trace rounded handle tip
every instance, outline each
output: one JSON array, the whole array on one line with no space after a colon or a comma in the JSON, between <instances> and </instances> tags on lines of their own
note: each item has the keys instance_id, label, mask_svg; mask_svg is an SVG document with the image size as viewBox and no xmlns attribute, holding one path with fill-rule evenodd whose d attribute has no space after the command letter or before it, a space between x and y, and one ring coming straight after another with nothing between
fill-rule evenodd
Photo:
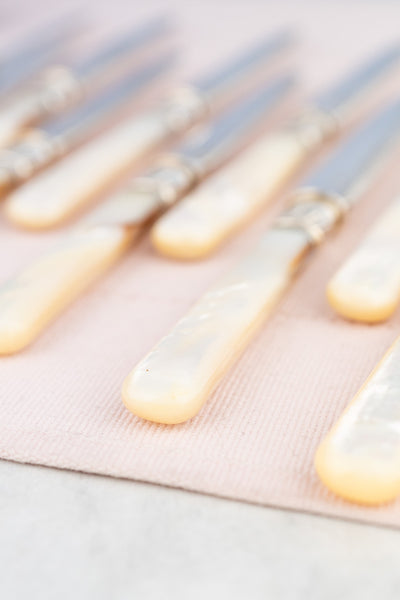
<instances>
[{"instance_id":1,"label":"rounded handle tip","mask_svg":"<svg viewBox=\"0 0 400 600\"><path fill-rule=\"evenodd\" d=\"M145 385L142 390L140 384L136 379L135 369L125 380L122 387L122 399L125 406L134 415L146 420L157 423L171 425L182 423L194 417L198 412L202 404L196 401L196 399L180 394L155 394L153 395L146 390Z\"/></svg>"},{"instance_id":2,"label":"rounded handle tip","mask_svg":"<svg viewBox=\"0 0 400 600\"><path fill-rule=\"evenodd\" d=\"M380 460L351 456L344 454L334 447L328 437L319 447L315 456L315 467L318 475L323 484L336 495L348 501L364 505L375 506L393 501L400 493L400 472L398 463L384 464Z\"/></svg>"}]
</instances>

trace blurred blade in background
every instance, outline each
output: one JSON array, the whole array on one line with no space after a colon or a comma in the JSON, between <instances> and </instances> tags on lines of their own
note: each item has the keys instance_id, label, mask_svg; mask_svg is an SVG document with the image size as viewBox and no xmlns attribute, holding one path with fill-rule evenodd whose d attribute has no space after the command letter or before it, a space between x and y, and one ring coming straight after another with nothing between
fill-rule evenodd
<instances>
[{"instance_id":1,"label":"blurred blade in background","mask_svg":"<svg viewBox=\"0 0 400 600\"><path fill-rule=\"evenodd\" d=\"M4 193L16 185L32 177L35 173L74 148L106 125L108 121L113 120L117 111L129 104L134 105L138 95L155 82L175 64L175 54L170 54L152 61L138 69L137 67L100 94L88 100L81 106L39 128L32 130L19 142L7 149L0 151L0 193Z\"/></svg>"},{"instance_id":2,"label":"blurred blade in background","mask_svg":"<svg viewBox=\"0 0 400 600\"><path fill-rule=\"evenodd\" d=\"M85 82L89 82L100 76L104 76L107 72L112 70L119 62L125 58L135 54L144 47L150 46L166 35L171 31L171 22L166 16L157 17L135 28L122 36L118 35L113 38L110 43L105 44L101 49L88 58L77 62L71 65L71 68L78 79Z\"/></svg>"},{"instance_id":3,"label":"blurred blade in background","mask_svg":"<svg viewBox=\"0 0 400 600\"><path fill-rule=\"evenodd\" d=\"M41 69L48 65L50 61L54 60L54 53L62 47L71 37L74 32L77 28L77 24L71 20L65 19L61 22L58 20L40 28L34 33L29 35L28 39L20 44L10 53L2 53L2 58L0 61L0 94L4 95L12 90L16 86L25 82Z\"/></svg>"},{"instance_id":4,"label":"blurred blade in background","mask_svg":"<svg viewBox=\"0 0 400 600\"><path fill-rule=\"evenodd\" d=\"M0 145L5 146L15 140L23 129L44 120L54 114L60 113L79 101L85 94L93 91L99 79L103 85L112 77L115 70L122 61L131 55L135 56L139 49L152 43L156 39L164 36L169 26L167 20L163 19L154 19L140 27L136 27L122 38L116 36L113 41L95 53L90 57L79 62L70 67L66 65L50 68L42 72L32 85L23 91L9 102L4 104L0 113Z\"/></svg>"},{"instance_id":5,"label":"blurred blade in background","mask_svg":"<svg viewBox=\"0 0 400 600\"><path fill-rule=\"evenodd\" d=\"M249 75L258 68L265 65L269 65L273 59L277 58L294 45L295 41L294 35L289 31L282 31L260 41L251 47L249 51L242 53L234 58L225 65L210 74L196 80L192 84L194 88L200 91L210 100L214 102L218 102L219 97L224 95L229 91L239 86L244 77Z\"/></svg>"}]
</instances>

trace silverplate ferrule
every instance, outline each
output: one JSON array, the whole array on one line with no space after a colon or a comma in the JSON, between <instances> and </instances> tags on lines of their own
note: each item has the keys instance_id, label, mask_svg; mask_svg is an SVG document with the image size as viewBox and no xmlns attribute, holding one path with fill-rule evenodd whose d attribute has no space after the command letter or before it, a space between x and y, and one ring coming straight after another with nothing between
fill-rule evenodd
<instances>
[{"instance_id":1,"label":"silverplate ferrule","mask_svg":"<svg viewBox=\"0 0 400 600\"><path fill-rule=\"evenodd\" d=\"M196 174L185 163L181 163L178 157L172 155L160 160L156 166L148 171L144 176L136 178L96 211L88 220L88 225L111 224L134 229L144 225L150 221L165 208L167 208L193 187L197 179Z\"/></svg>"},{"instance_id":2,"label":"silverplate ferrule","mask_svg":"<svg viewBox=\"0 0 400 600\"><path fill-rule=\"evenodd\" d=\"M163 156L158 162L156 166L148 171L144 176L136 178L132 184L128 189L132 192L138 192L143 193L148 192L156 195L162 206L169 207L179 198L189 190L192 186L196 184L199 178L195 170L178 155L171 154Z\"/></svg>"},{"instance_id":3,"label":"silverplate ferrule","mask_svg":"<svg viewBox=\"0 0 400 600\"><path fill-rule=\"evenodd\" d=\"M54 160L65 152L66 148L61 139L52 137L48 135L43 130L35 130L19 143L6 149L0 151L0 190L10 188L23 182L42 167Z\"/></svg>"},{"instance_id":4,"label":"silverplate ferrule","mask_svg":"<svg viewBox=\"0 0 400 600\"><path fill-rule=\"evenodd\" d=\"M176 90L164 103L162 109L168 130L172 133L178 133L188 128L209 114L210 108L208 103L203 93L194 87L184 86Z\"/></svg>"},{"instance_id":5,"label":"silverplate ferrule","mask_svg":"<svg viewBox=\"0 0 400 600\"><path fill-rule=\"evenodd\" d=\"M41 113L51 115L60 111L66 108L72 103L78 100L83 91L83 87L79 80L76 78L71 70L65 67L60 66L47 69L38 82L39 93L38 94L38 108Z\"/></svg>"},{"instance_id":6,"label":"silverplate ferrule","mask_svg":"<svg viewBox=\"0 0 400 600\"><path fill-rule=\"evenodd\" d=\"M326 193L317 189L309 188L303 188L296 192L292 198L289 207L274 221L273 228L296 229L302 230L307 236L311 245L317 245L323 241L327 233L331 231L344 216L348 211L350 206L348 201L343 197L333 194Z\"/></svg>"},{"instance_id":7,"label":"silverplate ferrule","mask_svg":"<svg viewBox=\"0 0 400 600\"><path fill-rule=\"evenodd\" d=\"M303 113L303 114L288 125L288 130L296 136L307 151L311 151L315 148L320 146L323 142L336 134L340 129L340 124L334 114L316 109L311 109Z\"/></svg>"}]
</instances>

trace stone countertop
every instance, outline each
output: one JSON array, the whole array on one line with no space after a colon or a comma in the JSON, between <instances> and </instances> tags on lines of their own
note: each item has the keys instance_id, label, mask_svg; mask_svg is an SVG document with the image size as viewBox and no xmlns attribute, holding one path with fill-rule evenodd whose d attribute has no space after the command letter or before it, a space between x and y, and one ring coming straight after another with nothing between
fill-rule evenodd
<instances>
[{"instance_id":1,"label":"stone countertop","mask_svg":"<svg viewBox=\"0 0 400 600\"><path fill-rule=\"evenodd\" d=\"M150 600L199 600L204 598L226 600L398 600L400 585L400 532L392 530L246 504L148 484L40 467L0 461L0 598L7 600L41 600L49 598L61 600L130 600L134 598Z\"/></svg>"}]
</instances>

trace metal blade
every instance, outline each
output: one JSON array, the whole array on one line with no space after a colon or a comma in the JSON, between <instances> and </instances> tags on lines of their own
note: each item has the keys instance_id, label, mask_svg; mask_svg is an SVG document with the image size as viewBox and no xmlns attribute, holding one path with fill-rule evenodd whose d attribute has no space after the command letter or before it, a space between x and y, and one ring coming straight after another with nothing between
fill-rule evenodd
<instances>
[{"instance_id":1,"label":"metal blade","mask_svg":"<svg viewBox=\"0 0 400 600\"><path fill-rule=\"evenodd\" d=\"M210 166L214 158L219 162L221 155L225 151L229 152L232 145L236 145L242 136L246 134L251 127L256 124L262 116L268 114L285 95L294 87L295 81L294 76L284 76L258 90L225 113L219 118L211 122L207 128L201 130L197 136L191 136L189 141L178 146L177 152L186 159L200 161Z\"/></svg>"},{"instance_id":2,"label":"metal blade","mask_svg":"<svg viewBox=\"0 0 400 600\"><path fill-rule=\"evenodd\" d=\"M119 105L131 98L132 94L141 90L149 84L157 77L173 66L175 59L175 54L170 54L162 58L148 64L139 70L137 69L122 80L110 89L103 93L88 101L82 106L66 115L55 120L41 128L53 137L64 136L72 137L84 135L85 131L93 127L107 115L112 113Z\"/></svg>"},{"instance_id":3,"label":"metal blade","mask_svg":"<svg viewBox=\"0 0 400 600\"><path fill-rule=\"evenodd\" d=\"M338 84L316 98L313 103L322 111L332 113L341 113L347 110L352 104L367 88L373 84L388 70L400 62L400 46L398 44L387 49L378 55L364 63L357 69L346 77Z\"/></svg>"},{"instance_id":4,"label":"metal blade","mask_svg":"<svg viewBox=\"0 0 400 600\"><path fill-rule=\"evenodd\" d=\"M67 23L57 24L52 23L47 25L39 30L33 35L29 37L28 41L13 52L11 56L5 57L5 63L0 66L0 91L3 95L8 92L15 86L22 82L49 63L52 57L52 53L66 42L72 33L74 26L72 22Z\"/></svg>"},{"instance_id":5,"label":"metal blade","mask_svg":"<svg viewBox=\"0 0 400 600\"><path fill-rule=\"evenodd\" d=\"M242 78L247 75L255 68L264 62L269 62L292 45L294 41L294 36L289 32L285 31L277 34L259 43L229 62L221 68L209 75L194 82L193 86L198 89L208 97L213 98L223 92L229 87L235 87Z\"/></svg>"},{"instance_id":6,"label":"metal blade","mask_svg":"<svg viewBox=\"0 0 400 600\"><path fill-rule=\"evenodd\" d=\"M127 34L122 37L118 36L112 43L87 60L73 66L74 72L80 79L84 80L96 76L99 72L108 67L114 62L122 58L125 54L129 54L159 38L166 34L170 27L169 21L165 17L161 17L152 20Z\"/></svg>"},{"instance_id":7,"label":"metal blade","mask_svg":"<svg viewBox=\"0 0 400 600\"><path fill-rule=\"evenodd\" d=\"M376 165L384 157L385 153L400 136L400 100L379 113L360 129L352 135L332 154L330 158L303 183L302 187L312 187L327 193L345 197L351 201L355 200L359 192L361 183L367 182L369 177L373 172Z\"/></svg>"}]
</instances>

